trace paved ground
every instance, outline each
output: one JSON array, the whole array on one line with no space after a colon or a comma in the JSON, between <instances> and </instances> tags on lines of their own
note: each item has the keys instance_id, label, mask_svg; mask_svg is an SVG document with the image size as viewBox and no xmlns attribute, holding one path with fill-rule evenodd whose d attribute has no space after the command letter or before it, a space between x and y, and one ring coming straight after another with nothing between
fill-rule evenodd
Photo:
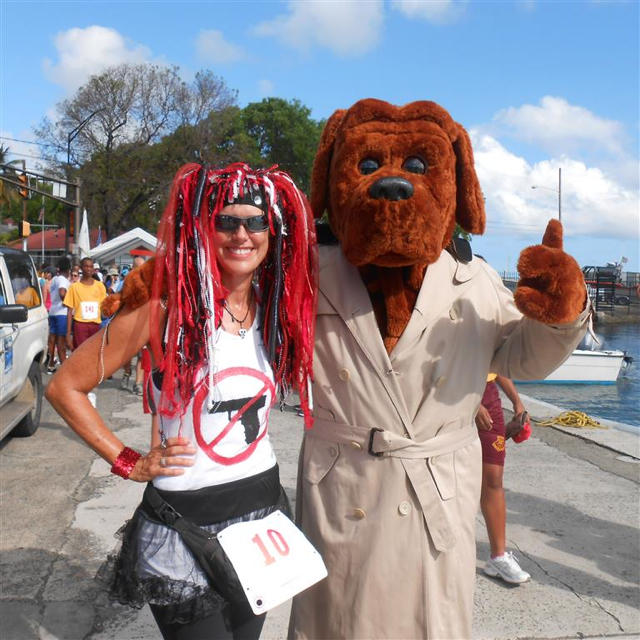
<instances>
[{"instance_id":1,"label":"paved ground","mask_svg":"<svg viewBox=\"0 0 640 640\"><path fill-rule=\"evenodd\" d=\"M528 443L510 446L504 480L507 488L509 544L534 579L528 584L515 588L483 575L481 568L489 551L483 521L478 514L478 562L474 637L479 639L640 637L640 505L637 494L640 481L640 437L615 431L589 434L537 428ZM107 465L90 453L46 404L41 429L30 440L6 439L0 446L1 561L0 640L119 640L154 639L158 636L148 611L133 611L108 603L92 578L101 561L115 546L114 532L133 511L143 487L111 476ZM149 436L148 420L142 413L139 398L117 390L118 380L107 382L98 392L98 408L127 445L144 450ZM303 424L293 412L274 412L272 431L288 495L294 496L297 453ZM288 608L285 604L269 615L263 638L285 639Z\"/></svg>"}]
</instances>

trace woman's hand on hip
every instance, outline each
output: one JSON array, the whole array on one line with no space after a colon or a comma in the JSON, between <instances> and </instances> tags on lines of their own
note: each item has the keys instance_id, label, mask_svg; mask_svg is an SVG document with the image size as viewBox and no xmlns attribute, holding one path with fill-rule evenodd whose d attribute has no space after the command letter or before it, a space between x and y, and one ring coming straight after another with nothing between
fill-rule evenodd
<instances>
[{"instance_id":1,"label":"woman's hand on hip","mask_svg":"<svg viewBox=\"0 0 640 640\"><path fill-rule=\"evenodd\" d=\"M179 476L185 473L184 467L194 466L196 449L191 445L188 438L180 437L168 438L164 446L160 444L152 448L150 452L140 458L128 478L138 482L147 482L158 476Z\"/></svg>"}]
</instances>

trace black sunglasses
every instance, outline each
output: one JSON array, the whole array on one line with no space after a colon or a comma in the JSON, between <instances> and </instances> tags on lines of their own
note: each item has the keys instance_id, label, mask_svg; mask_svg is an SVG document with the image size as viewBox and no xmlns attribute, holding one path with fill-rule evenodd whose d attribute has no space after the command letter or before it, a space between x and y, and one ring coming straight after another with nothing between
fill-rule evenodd
<instances>
[{"instance_id":1,"label":"black sunglasses","mask_svg":"<svg viewBox=\"0 0 640 640\"><path fill-rule=\"evenodd\" d=\"M215 218L215 228L220 231L230 232L234 232L238 230L240 226L244 226L247 231L254 233L266 231L269 227L268 215L264 214L250 217L239 217L219 214Z\"/></svg>"}]
</instances>

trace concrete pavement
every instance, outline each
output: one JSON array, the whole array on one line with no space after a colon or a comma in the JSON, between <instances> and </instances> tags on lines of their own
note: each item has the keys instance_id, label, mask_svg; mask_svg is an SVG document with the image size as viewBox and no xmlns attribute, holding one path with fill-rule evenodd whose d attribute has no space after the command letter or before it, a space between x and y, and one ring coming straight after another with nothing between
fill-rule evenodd
<instances>
[{"instance_id":1,"label":"concrete pavement","mask_svg":"<svg viewBox=\"0 0 640 640\"><path fill-rule=\"evenodd\" d=\"M640 437L615 431L607 432L606 443L558 430L537 428L527 443L509 445L505 475L508 511L507 543L532 575L532 582L515 588L481 573L489 549L482 517L477 515L478 563L477 568L474 638L479 639L640 637L640 504L637 497L640 480ZM32 439L8 439L0 447L0 472L2 579L0 634L2 640L60 639L125 640L159 638L148 609L136 611L110 603L92 578L103 559L115 546L114 533L134 510L143 486L112 477L106 464L85 447L46 404L41 428ZM106 382L98 392L98 408L126 445L145 450L149 436L149 419L142 414L140 399L117 389L118 379ZM295 479L302 422L291 409L283 413L273 410L271 432L278 455L283 483L290 497L295 497ZM262 638L285 639L289 607L285 604L269 614Z\"/></svg>"}]
</instances>

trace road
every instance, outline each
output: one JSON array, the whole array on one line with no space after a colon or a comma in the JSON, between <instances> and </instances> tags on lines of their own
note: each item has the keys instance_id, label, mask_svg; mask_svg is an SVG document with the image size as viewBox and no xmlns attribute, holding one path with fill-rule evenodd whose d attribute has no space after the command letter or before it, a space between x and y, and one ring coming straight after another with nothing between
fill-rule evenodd
<instances>
[{"instance_id":1,"label":"road","mask_svg":"<svg viewBox=\"0 0 640 640\"><path fill-rule=\"evenodd\" d=\"M517 588L483 576L481 568L489 550L482 516L477 516L478 562L474 633L476 639L640 637L640 552L638 484L640 473L638 437L612 434L606 447L554 430L537 429L528 443L510 446L505 475L508 506L508 542L534 580ZM30 439L6 439L0 446L0 479L2 578L0 633L1 640L133 640L159 637L148 610L135 611L109 602L93 578L104 557L116 547L115 532L135 508L144 487L110 475L108 465L87 449L45 402L40 430ZM149 436L149 419L142 414L140 399L118 389L119 378L104 383L98 393L98 409L121 439L132 448L145 449ZM290 410L272 412L272 429L285 489L293 498L302 421ZM270 613L262 637L275 640L286 637L287 604Z\"/></svg>"}]
</instances>

